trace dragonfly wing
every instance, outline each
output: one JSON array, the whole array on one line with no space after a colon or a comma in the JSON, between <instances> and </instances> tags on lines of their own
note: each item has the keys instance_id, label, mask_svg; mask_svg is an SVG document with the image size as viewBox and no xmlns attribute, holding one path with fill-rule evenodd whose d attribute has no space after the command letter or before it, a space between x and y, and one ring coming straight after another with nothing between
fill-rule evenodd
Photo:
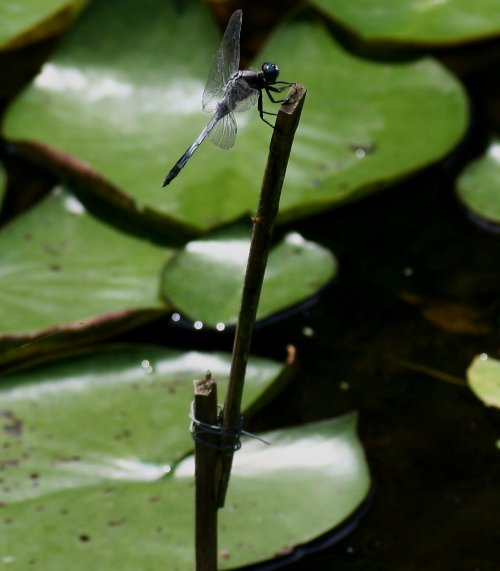
<instances>
[{"instance_id":1,"label":"dragonfly wing","mask_svg":"<svg viewBox=\"0 0 500 571\"><path fill-rule=\"evenodd\" d=\"M229 113L218 120L208 136L212 143L221 148L227 150L232 148L235 141L237 130L237 125L233 114Z\"/></svg>"},{"instance_id":2,"label":"dragonfly wing","mask_svg":"<svg viewBox=\"0 0 500 571\"><path fill-rule=\"evenodd\" d=\"M222 59L222 72L224 80L224 84L227 84L232 76L238 71L240 58L240 35L242 23L242 11L241 9L234 12L229 21L221 43Z\"/></svg>"},{"instance_id":3,"label":"dragonfly wing","mask_svg":"<svg viewBox=\"0 0 500 571\"><path fill-rule=\"evenodd\" d=\"M242 21L242 11L238 10L233 13L230 19L226 29L220 46L213 58L202 100L202 105L203 111L210 112L214 112L218 102L225 97L225 87L233 75L238 71L240 56L240 36Z\"/></svg>"},{"instance_id":4,"label":"dragonfly wing","mask_svg":"<svg viewBox=\"0 0 500 571\"><path fill-rule=\"evenodd\" d=\"M252 108L257 103L259 95L259 91L251 87L244 81L236 84L234 88L238 92L234 98L236 101L234 108L235 111L241 112L246 111Z\"/></svg>"},{"instance_id":5,"label":"dragonfly wing","mask_svg":"<svg viewBox=\"0 0 500 571\"><path fill-rule=\"evenodd\" d=\"M219 56L220 49L213 57L212 63L202 98L202 110L205 112L213 113L216 109L218 102L223 99L225 94L221 63Z\"/></svg>"}]
</instances>

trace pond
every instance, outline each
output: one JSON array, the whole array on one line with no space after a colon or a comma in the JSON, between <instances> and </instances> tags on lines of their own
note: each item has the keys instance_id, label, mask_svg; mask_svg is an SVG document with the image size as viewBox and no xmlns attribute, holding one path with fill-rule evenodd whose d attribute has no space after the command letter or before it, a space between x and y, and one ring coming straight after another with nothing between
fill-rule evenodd
<instances>
[{"instance_id":1,"label":"pond","mask_svg":"<svg viewBox=\"0 0 500 571\"><path fill-rule=\"evenodd\" d=\"M467 386L467 370L475 357L500 359L500 231L493 221L481 222L457 198L458 179L469 164L492 148L500 128L498 10L471 31L458 3L455 8L463 26L440 35L431 11L443 2L402 3L401 13L382 1L385 16L375 22L351 3L337 2L337 16L329 0L315 0L306 12L290 19L269 44L310 90L282 198L283 216L275 236L287 274L276 271L278 286L288 281L294 286L265 313L254 334L253 353L282 362L293 354L297 373L280 394L248 419L245 429L259 433L357 413L357 429L373 480L369 495L343 524L285 557L251 569L366 571L487 571L499 569L500 411L484 405ZM205 242L231 244L237 253L247 247L240 226L226 227L249 214L255 202L253 163L264 162L269 134L258 121L243 123L234 155L217 154L207 145L189 164L166 195L159 189L167 155L177 157L200 119L198 89L207 70L204 55L219 34L207 10L192 2L186 12L171 3L151 1L151 12L138 10L133 0L122 3L130 17L115 18L111 0L97 0L58 49L49 25L34 45L0 44L3 121L0 180L3 268L15 268L3 273L0 367L9 368L95 344L107 348L119 343L149 343L183 351L231 351L233 306L227 308L228 327L217 321L221 290L228 299L238 294L239 282L225 245L214 265L204 268L212 286L197 297L221 330L171 318L183 303L192 303L202 263L208 259ZM177 423L170 432L177 456L164 466L143 463L113 467L121 475L148 469L152 481L191 450L187 428L176 442ZM486 183L494 193L479 197L481 207L498 204L498 156L488 177L468 178L467 192ZM145 442L164 427L162 416L148 417L157 395L149 392L149 403L137 418ZM80 192L94 195L84 206L66 189L45 202L37 200L69 176ZM24 428L11 411L0 410L8 450ZM196 58L164 57L182 51L187 37L205 47ZM23 508L1 521L7 530L34 517ZM89 551L99 534L78 527L79 549ZM17 493L8 480L13 458L4 456L1 492ZM37 468L28 473L30 494L46 483ZM416 4L425 16L414 27L401 24ZM144 58L129 36L147 47L152 73L144 73ZM10 107L23 85L46 62L36 82ZM132 433L127 428L112 434L113 445L131 439ZM56 446L56 464L80 462L81 456L62 455ZM153 361L143 359L141 375L156 375ZM94 480L104 467L95 462L84 476ZM254 30L266 14L248 10ZM163 109L168 88L179 108ZM58 33L73 22L54 15ZM122 526L127 518L108 521L109 534ZM202 235L197 248L182 248L188 239ZM166 261L174 259L174 270L160 279ZM15 561L9 552L0 562L5 568ZM303 303L279 314L274 313L299 299ZM222 265L227 267L218 283L213 272ZM298 288L299 273L314 277ZM148 505L161 503L145 488ZM181 392L176 378L166 393ZM178 275L181 259L191 273ZM119 486L102 489L109 499ZM63 501L57 516L69 515ZM301 250L300 270L292 266ZM153 456L163 452L155 439ZM20 240L8 243L19 227ZM55 258L48 268L38 261ZM488 2L477 2L486 15ZM350 28L359 25L359 38Z\"/></svg>"}]
</instances>

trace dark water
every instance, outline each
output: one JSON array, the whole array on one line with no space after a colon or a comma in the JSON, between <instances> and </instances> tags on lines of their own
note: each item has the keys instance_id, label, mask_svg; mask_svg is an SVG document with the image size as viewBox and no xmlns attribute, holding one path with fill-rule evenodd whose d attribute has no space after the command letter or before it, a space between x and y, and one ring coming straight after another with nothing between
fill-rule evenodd
<instances>
[{"instance_id":1,"label":"dark water","mask_svg":"<svg viewBox=\"0 0 500 571\"><path fill-rule=\"evenodd\" d=\"M315 332L312 337L298 335L294 340L301 365L300 375L274 406L269 406L255 421L256 427L312 421L356 410L360 413L359 432L367 453L375 485L370 505L355 531L338 543L287 567L291 571L302 569L329 570L421 570L486 571L500 568L500 450L495 446L500 437L500 411L485 407L465 386L465 370L474 356L483 352L499 358L500 239L476 229L455 204L452 187L437 168L412 182L303 225L303 235L328 245L339 254L342 270L337 281L316 306L294 320ZM287 337L277 327L276 338Z\"/></svg>"}]
</instances>

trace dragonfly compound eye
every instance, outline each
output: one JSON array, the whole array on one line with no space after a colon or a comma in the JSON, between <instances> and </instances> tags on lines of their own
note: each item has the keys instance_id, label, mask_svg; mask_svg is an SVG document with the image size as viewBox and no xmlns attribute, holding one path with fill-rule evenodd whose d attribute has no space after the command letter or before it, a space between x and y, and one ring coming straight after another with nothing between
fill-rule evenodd
<instances>
[{"instance_id":1,"label":"dragonfly compound eye","mask_svg":"<svg viewBox=\"0 0 500 571\"><path fill-rule=\"evenodd\" d=\"M273 63L266 62L262 66L262 71L264 75L264 81L269 84L275 83L279 74L279 69L277 65Z\"/></svg>"}]
</instances>

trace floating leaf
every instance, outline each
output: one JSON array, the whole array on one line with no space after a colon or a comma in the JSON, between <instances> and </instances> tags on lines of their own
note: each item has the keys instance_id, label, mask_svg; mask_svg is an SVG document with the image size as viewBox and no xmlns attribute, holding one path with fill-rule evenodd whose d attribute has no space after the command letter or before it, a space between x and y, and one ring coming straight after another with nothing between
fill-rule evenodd
<instances>
[{"instance_id":1,"label":"floating leaf","mask_svg":"<svg viewBox=\"0 0 500 571\"><path fill-rule=\"evenodd\" d=\"M357 198L384 187L442 158L458 143L465 131L467 123L467 98L459 82L432 58L394 64L364 60L347 52L336 42L323 25L311 19L297 18L278 31L266 48L263 58L286 62L287 78L300 81L308 87L307 99L295 142L281 205L282 216L288 218L299 208L303 210L318 210L322 207Z\"/></svg>"},{"instance_id":2,"label":"floating leaf","mask_svg":"<svg viewBox=\"0 0 500 571\"><path fill-rule=\"evenodd\" d=\"M214 327L218 324L235 324L238 316L250 242L250 231L245 225L237 225L216 232L203 238L188 243L182 251L171 258L165 266L162 283L163 295L178 311L193 321L201 321L206 325ZM299 233L291 232L270 252L257 318L262 319L311 297L335 276L337 263L332 253L318 244L305 240Z\"/></svg>"},{"instance_id":3,"label":"floating leaf","mask_svg":"<svg viewBox=\"0 0 500 571\"><path fill-rule=\"evenodd\" d=\"M457 183L457 193L460 200L473 215L475 219L479 218L488 224L500 225L500 140L493 140L489 146L484 156L471 163L460 176Z\"/></svg>"},{"instance_id":4,"label":"floating leaf","mask_svg":"<svg viewBox=\"0 0 500 571\"><path fill-rule=\"evenodd\" d=\"M229 356L218 354L186 353L146 346L110 351L99 351L4 378L0 392L2 405L0 442L3 453L2 557L22 568L83 571L90 568L131 570L155 568L164 563L170 569L191 570L193 557L193 498L192 459L183 459L192 447L187 415L192 395L192 380L210 368L218 383L222 400L230 365ZM371 484L364 454L356 435L356 416L351 416L266 434L272 446L246 441L236 456L226 507L220 515L220 546L230 557L220 562L220 569L273 557L278 551L321 535L353 512L365 498ZM262 400L283 372L282 366L269 360L250 358L244 398L245 408Z\"/></svg>"},{"instance_id":5,"label":"floating leaf","mask_svg":"<svg viewBox=\"0 0 500 571\"><path fill-rule=\"evenodd\" d=\"M206 124L208 116L200 112L201 97L212 55L220 40L204 5L191 1L178 10L175 3L156 0L138 3L134 0L96 0L61 44L56 54L6 114L4 129L6 136L64 176L72 176L85 190L91 190L161 229L177 224L177 231L194 234L223 225L255 210L260 177L264 169L271 132L254 111L239 115L240 133L234 149L227 153L206 142L168 189L159 189L165 174ZM467 122L468 104L463 88L445 68L431 59L395 64L366 61L345 51L321 23L302 14L279 29L257 61L278 61L284 80L304 82L309 91L287 173L281 205L281 220L301 217L382 188L444 157L463 136Z\"/></svg>"},{"instance_id":6,"label":"floating leaf","mask_svg":"<svg viewBox=\"0 0 500 571\"><path fill-rule=\"evenodd\" d=\"M473 3L467 0L385 0L311 0L311 3L342 25L367 41L408 44L413 45L441 45L462 43L500 35L500 15L497 0L478 0Z\"/></svg>"},{"instance_id":7,"label":"floating leaf","mask_svg":"<svg viewBox=\"0 0 500 571\"><path fill-rule=\"evenodd\" d=\"M482 335L490 333L491 327L487 318L487 313L479 308L469 304L461 303L448 299L436 298L431 298L408 292L404 292L399 295L407 302L421 307L423 317L446 332L473 335Z\"/></svg>"},{"instance_id":8,"label":"floating leaf","mask_svg":"<svg viewBox=\"0 0 500 571\"><path fill-rule=\"evenodd\" d=\"M467 371L467 380L470 387L474 394L488 406L494 406L500 409L500 361L492 358L482 355L476 357L472 362Z\"/></svg>"},{"instance_id":9,"label":"floating leaf","mask_svg":"<svg viewBox=\"0 0 500 571\"><path fill-rule=\"evenodd\" d=\"M70 25L84 6L88 3L88 0L11 0L0 3L0 50L17 48L26 44L33 43L59 33Z\"/></svg>"},{"instance_id":10,"label":"floating leaf","mask_svg":"<svg viewBox=\"0 0 500 571\"><path fill-rule=\"evenodd\" d=\"M67 191L59 190L0 230L0 347L17 347L33 340L31 347L35 352L42 341L56 346L67 341L67 337L88 333L88 329L116 330L124 327L124 321L136 322L148 319L166 309L158 296L158 281L161 267L170 253L165 249L107 226L89 214L78 200ZM28 355L30 348L26 347L21 350Z\"/></svg>"},{"instance_id":11,"label":"floating leaf","mask_svg":"<svg viewBox=\"0 0 500 571\"><path fill-rule=\"evenodd\" d=\"M220 548L229 557L220 563L220 568L225 569L271 558L290 552L293 546L310 541L339 524L358 507L367 496L370 486L370 475L362 447L356 435L357 415L351 414L344 417L266 433L260 436L272 444L266 448L255 442L248 442L240 455L236 455L226 507L220 514Z\"/></svg>"}]
</instances>

